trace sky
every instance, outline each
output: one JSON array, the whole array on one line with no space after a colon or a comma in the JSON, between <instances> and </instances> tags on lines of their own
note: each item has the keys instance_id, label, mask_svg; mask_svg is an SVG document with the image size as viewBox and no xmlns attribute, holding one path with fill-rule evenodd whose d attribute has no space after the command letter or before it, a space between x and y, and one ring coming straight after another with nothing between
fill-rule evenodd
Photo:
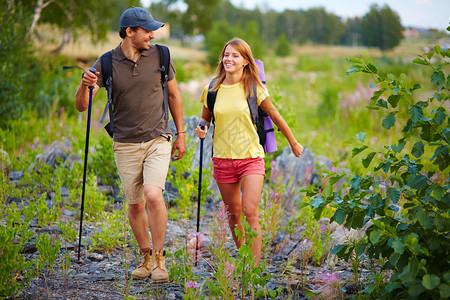
<instances>
[{"instance_id":1,"label":"sky","mask_svg":"<svg viewBox=\"0 0 450 300\"><path fill-rule=\"evenodd\" d=\"M400 16L401 24L405 27L435 28L441 30L445 30L450 24L450 0L390 0L386 1L378 0L230 0L234 6L249 9L253 9L257 7L263 10L268 8L280 11L287 9L297 10L301 9L306 10L317 7L324 7L328 13L333 13L343 18L361 16L369 12L371 5L376 3L381 7L386 4ZM158 2L158 0L141 0L144 6L147 8L152 1Z\"/></svg>"},{"instance_id":2,"label":"sky","mask_svg":"<svg viewBox=\"0 0 450 300\"><path fill-rule=\"evenodd\" d=\"M257 7L261 9L269 8L278 11L282 11L286 9L291 9L296 10L301 9L305 10L315 7L324 7L328 13L333 13L343 18L348 17L362 16L370 11L370 6L376 3L380 7L387 5L400 16L401 24L405 27L410 26L428 28L436 28L440 30L445 30L450 24L450 0L391 0L387 1L373 0L230 0L237 7L243 7L249 9Z\"/></svg>"}]
</instances>

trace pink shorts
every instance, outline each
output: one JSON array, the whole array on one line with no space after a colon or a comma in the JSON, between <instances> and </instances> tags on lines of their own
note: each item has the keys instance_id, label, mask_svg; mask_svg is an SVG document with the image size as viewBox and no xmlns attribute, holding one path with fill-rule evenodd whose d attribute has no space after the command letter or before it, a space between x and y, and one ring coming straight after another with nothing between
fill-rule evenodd
<instances>
[{"instance_id":1,"label":"pink shorts","mask_svg":"<svg viewBox=\"0 0 450 300\"><path fill-rule=\"evenodd\" d=\"M264 159L260 157L255 158L237 159L231 159L217 158L213 157L213 176L217 182L222 183L234 183L239 181L243 176L250 175L265 175Z\"/></svg>"}]
</instances>

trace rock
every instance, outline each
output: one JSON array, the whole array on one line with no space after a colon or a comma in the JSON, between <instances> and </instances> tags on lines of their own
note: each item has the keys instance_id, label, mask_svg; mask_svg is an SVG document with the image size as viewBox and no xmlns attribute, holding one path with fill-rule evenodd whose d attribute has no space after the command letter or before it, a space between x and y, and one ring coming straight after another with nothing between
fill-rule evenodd
<instances>
[{"instance_id":1,"label":"rock","mask_svg":"<svg viewBox=\"0 0 450 300\"><path fill-rule=\"evenodd\" d=\"M95 262L99 262L104 260L104 256L102 254L98 253L89 253L87 256L88 260L89 258L90 260Z\"/></svg>"},{"instance_id":2,"label":"rock","mask_svg":"<svg viewBox=\"0 0 450 300\"><path fill-rule=\"evenodd\" d=\"M67 149L66 145L59 141L54 141L48 149L42 154L36 156L36 163L42 163L50 165L54 169L57 163L64 163L67 157L66 153Z\"/></svg>"},{"instance_id":3,"label":"rock","mask_svg":"<svg viewBox=\"0 0 450 300\"><path fill-rule=\"evenodd\" d=\"M26 242L23 244L23 248L20 253L23 254L31 254L37 252L37 248L35 242Z\"/></svg>"},{"instance_id":4,"label":"rock","mask_svg":"<svg viewBox=\"0 0 450 300\"><path fill-rule=\"evenodd\" d=\"M24 176L24 172L22 171L13 171L11 172L10 172L9 176L10 180L14 181L18 181Z\"/></svg>"},{"instance_id":5,"label":"rock","mask_svg":"<svg viewBox=\"0 0 450 300\"><path fill-rule=\"evenodd\" d=\"M276 159L276 163L275 167L278 169L278 174L282 173L283 177L283 184L287 186L287 185L291 185L299 187L310 184L312 179L312 175L316 172L315 163L315 157L306 146L300 158L295 157L290 148L291 147L285 147L280 155ZM283 176L287 174L290 176Z\"/></svg>"}]
</instances>

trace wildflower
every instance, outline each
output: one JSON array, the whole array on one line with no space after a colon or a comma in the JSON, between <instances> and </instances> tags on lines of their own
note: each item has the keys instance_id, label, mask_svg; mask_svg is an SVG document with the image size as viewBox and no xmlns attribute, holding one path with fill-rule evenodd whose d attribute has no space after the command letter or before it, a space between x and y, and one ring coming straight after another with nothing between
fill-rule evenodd
<instances>
[{"instance_id":1,"label":"wildflower","mask_svg":"<svg viewBox=\"0 0 450 300\"><path fill-rule=\"evenodd\" d=\"M337 169L334 167L333 166L330 170L330 172L337 172Z\"/></svg>"},{"instance_id":2,"label":"wildflower","mask_svg":"<svg viewBox=\"0 0 450 300\"><path fill-rule=\"evenodd\" d=\"M233 263L226 261L225 264L225 272L228 278L229 277L233 274L233 273L235 269L235 265Z\"/></svg>"},{"instance_id":3,"label":"wildflower","mask_svg":"<svg viewBox=\"0 0 450 300\"><path fill-rule=\"evenodd\" d=\"M194 290L198 288L199 286L195 281L189 280L191 281L187 281L186 284L186 288L193 288Z\"/></svg>"},{"instance_id":4,"label":"wildflower","mask_svg":"<svg viewBox=\"0 0 450 300\"><path fill-rule=\"evenodd\" d=\"M323 273L319 274L320 279L327 282L337 282L338 280L338 275L334 273L331 274L327 273Z\"/></svg>"}]
</instances>

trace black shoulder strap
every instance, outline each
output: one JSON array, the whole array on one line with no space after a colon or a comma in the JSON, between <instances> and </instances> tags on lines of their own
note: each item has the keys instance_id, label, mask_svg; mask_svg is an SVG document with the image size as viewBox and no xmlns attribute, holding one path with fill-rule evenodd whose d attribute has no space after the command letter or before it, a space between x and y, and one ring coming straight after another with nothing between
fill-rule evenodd
<instances>
[{"instance_id":1,"label":"black shoulder strap","mask_svg":"<svg viewBox=\"0 0 450 300\"><path fill-rule=\"evenodd\" d=\"M103 84L106 88L107 86L107 79L110 77L112 77L112 56L111 51L109 51L105 53L100 57L101 63L101 67L103 82Z\"/></svg>"},{"instance_id":2,"label":"black shoulder strap","mask_svg":"<svg viewBox=\"0 0 450 300\"><path fill-rule=\"evenodd\" d=\"M256 124L257 124L258 114L257 95L257 91L256 86L255 84L253 87L253 96L251 97L247 97L247 100L249 107L253 123Z\"/></svg>"},{"instance_id":3,"label":"black shoulder strap","mask_svg":"<svg viewBox=\"0 0 450 300\"><path fill-rule=\"evenodd\" d=\"M169 119L168 106L168 90L167 86L168 76L170 64L170 53L168 47L167 47L163 45L156 44L159 50L160 54L160 66L159 70L161 73L161 81L163 89L164 96L164 100L163 102L165 114L165 119L167 120Z\"/></svg>"},{"instance_id":4,"label":"black shoulder strap","mask_svg":"<svg viewBox=\"0 0 450 300\"><path fill-rule=\"evenodd\" d=\"M217 91L212 91L212 88L215 82L215 80L212 80L210 83L208 90L207 97L207 106L211 113L211 120L214 125L215 118L214 117L214 107L216 99L217 93Z\"/></svg>"},{"instance_id":5,"label":"black shoulder strap","mask_svg":"<svg viewBox=\"0 0 450 300\"><path fill-rule=\"evenodd\" d=\"M107 90L108 97L108 101L105 106L103 114L100 121L101 125L103 123L106 115L106 111L109 110L110 123L105 126L109 127L106 129L112 138L114 131L113 103L112 90L112 55L111 51L109 51L105 53L100 57L101 63L101 68L103 83L104 86Z\"/></svg>"}]
</instances>

